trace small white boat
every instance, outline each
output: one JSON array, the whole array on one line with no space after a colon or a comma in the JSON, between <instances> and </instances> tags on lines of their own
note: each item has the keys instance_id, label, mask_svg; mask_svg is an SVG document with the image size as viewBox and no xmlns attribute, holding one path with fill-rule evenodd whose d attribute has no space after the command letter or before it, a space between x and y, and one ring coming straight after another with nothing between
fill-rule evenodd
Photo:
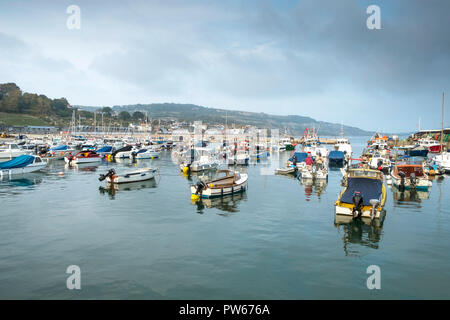
<instances>
[{"instance_id":1,"label":"small white boat","mask_svg":"<svg viewBox=\"0 0 450 320\"><path fill-rule=\"evenodd\" d=\"M106 175L101 174L98 181L102 181L106 179L108 183L118 184L125 183L137 182L149 180L154 178L157 171L157 168L144 168L126 172L121 174L117 174L114 169L110 169Z\"/></svg>"},{"instance_id":2,"label":"small white boat","mask_svg":"<svg viewBox=\"0 0 450 320\"><path fill-rule=\"evenodd\" d=\"M0 163L0 178L4 176L22 174L34 172L42 169L47 166L47 161L44 161L41 157L37 156L29 155L20 155L14 159L4 162Z\"/></svg>"},{"instance_id":3,"label":"small white boat","mask_svg":"<svg viewBox=\"0 0 450 320\"><path fill-rule=\"evenodd\" d=\"M120 159L131 158L131 155L133 148L131 145L128 145L124 147L118 149L112 153L112 157L116 159Z\"/></svg>"},{"instance_id":4,"label":"small white boat","mask_svg":"<svg viewBox=\"0 0 450 320\"><path fill-rule=\"evenodd\" d=\"M185 173L189 171L192 172L197 172L214 169L218 168L219 162L215 160L211 154L211 151L205 148L198 148L194 150L193 148L194 152L190 151L191 153L191 158L183 162L179 165L180 169Z\"/></svg>"},{"instance_id":5,"label":"small white boat","mask_svg":"<svg viewBox=\"0 0 450 320\"><path fill-rule=\"evenodd\" d=\"M16 144L14 143L7 143L5 146L0 148L0 161L9 160L10 160L19 156L29 154L31 153L31 151L22 149Z\"/></svg>"},{"instance_id":6,"label":"small white boat","mask_svg":"<svg viewBox=\"0 0 450 320\"><path fill-rule=\"evenodd\" d=\"M296 171L297 168L293 166L287 166L289 167L281 168L277 168L275 171L276 174L292 174L296 173L297 169Z\"/></svg>"},{"instance_id":7,"label":"small white boat","mask_svg":"<svg viewBox=\"0 0 450 320\"><path fill-rule=\"evenodd\" d=\"M131 157L134 159L149 159L158 158L160 153L151 148L146 149L144 148L141 149L137 148L133 148L131 152Z\"/></svg>"},{"instance_id":8,"label":"small white boat","mask_svg":"<svg viewBox=\"0 0 450 320\"><path fill-rule=\"evenodd\" d=\"M191 185L190 189L191 193L191 200L197 201L201 198L210 198L223 196L241 192L245 191L247 188L248 175L240 172L229 170L219 170L216 174L214 179L206 182L200 181L195 185Z\"/></svg>"},{"instance_id":9,"label":"small white boat","mask_svg":"<svg viewBox=\"0 0 450 320\"><path fill-rule=\"evenodd\" d=\"M435 156L434 159L434 160L436 163L437 164L442 167L442 168L446 173L450 173L450 153L446 152L444 152L440 154Z\"/></svg>"},{"instance_id":10,"label":"small white boat","mask_svg":"<svg viewBox=\"0 0 450 320\"><path fill-rule=\"evenodd\" d=\"M81 151L74 155L69 155L64 158L65 162L70 165L71 164L91 163L100 162L102 161L102 157L94 151Z\"/></svg>"}]
</instances>

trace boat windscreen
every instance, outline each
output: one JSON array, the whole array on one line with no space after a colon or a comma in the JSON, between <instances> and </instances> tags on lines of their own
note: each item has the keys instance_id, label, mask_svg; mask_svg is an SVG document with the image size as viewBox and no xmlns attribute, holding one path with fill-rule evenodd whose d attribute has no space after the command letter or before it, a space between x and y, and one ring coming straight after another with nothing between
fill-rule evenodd
<instances>
[{"instance_id":1,"label":"boat windscreen","mask_svg":"<svg viewBox=\"0 0 450 320\"><path fill-rule=\"evenodd\" d=\"M363 206L370 206L370 199L380 199L382 191L382 181L374 179L366 178L348 178L348 185L345 191L340 200L340 201L344 203L353 204L353 196L355 192L359 191L363 198Z\"/></svg>"}]
</instances>

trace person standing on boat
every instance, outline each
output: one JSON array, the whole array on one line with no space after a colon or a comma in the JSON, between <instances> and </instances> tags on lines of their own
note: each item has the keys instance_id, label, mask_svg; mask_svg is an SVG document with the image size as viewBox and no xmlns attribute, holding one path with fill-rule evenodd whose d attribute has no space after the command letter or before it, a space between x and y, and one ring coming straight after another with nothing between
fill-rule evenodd
<instances>
[{"instance_id":1,"label":"person standing on boat","mask_svg":"<svg viewBox=\"0 0 450 320\"><path fill-rule=\"evenodd\" d=\"M305 160L306 165L310 167L310 165L311 167L314 161L313 158L312 158L310 153L309 152Z\"/></svg>"},{"instance_id":2,"label":"person standing on boat","mask_svg":"<svg viewBox=\"0 0 450 320\"><path fill-rule=\"evenodd\" d=\"M318 153L315 161L316 163L318 168L321 169L322 169L323 164L323 160L320 153Z\"/></svg>"}]
</instances>

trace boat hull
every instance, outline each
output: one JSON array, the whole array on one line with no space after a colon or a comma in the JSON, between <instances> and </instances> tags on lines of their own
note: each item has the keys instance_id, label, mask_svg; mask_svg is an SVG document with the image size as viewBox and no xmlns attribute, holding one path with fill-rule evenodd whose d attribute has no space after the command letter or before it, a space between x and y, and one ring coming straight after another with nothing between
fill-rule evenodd
<instances>
[{"instance_id":1,"label":"boat hull","mask_svg":"<svg viewBox=\"0 0 450 320\"><path fill-rule=\"evenodd\" d=\"M205 190L203 190L200 196L203 199L207 199L219 197L239 193L246 191L247 187L247 183L248 177L246 174L241 174L241 179L237 181L233 186L231 186L212 188L208 186ZM196 194L196 187L192 185L190 188L191 194Z\"/></svg>"},{"instance_id":2,"label":"boat hull","mask_svg":"<svg viewBox=\"0 0 450 320\"><path fill-rule=\"evenodd\" d=\"M73 160L69 160L68 157L65 157L64 159L66 164L74 164L91 163L97 163L102 161L102 159L101 157L89 158L74 158Z\"/></svg>"},{"instance_id":3,"label":"boat hull","mask_svg":"<svg viewBox=\"0 0 450 320\"><path fill-rule=\"evenodd\" d=\"M115 175L111 177L106 177L107 183L116 184L139 182L154 179L157 170L155 169L142 169L123 174Z\"/></svg>"}]
</instances>

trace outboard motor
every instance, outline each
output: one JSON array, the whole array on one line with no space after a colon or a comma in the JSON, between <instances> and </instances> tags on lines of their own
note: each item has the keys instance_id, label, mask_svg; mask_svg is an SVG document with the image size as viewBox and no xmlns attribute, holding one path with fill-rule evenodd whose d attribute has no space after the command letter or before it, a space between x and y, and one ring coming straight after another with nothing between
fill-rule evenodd
<instances>
[{"instance_id":1,"label":"outboard motor","mask_svg":"<svg viewBox=\"0 0 450 320\"><path fill-rule=\"evenodd\" d=\"M360 191L355 191L353 196L352 199L354 206L352 214L354 219L361 217L362 213L363 201L363 196Z\"/></svg>"},{"instance_id":2,"label":"outboard motor","mask_svg":"<svg viewBox=\"0 0 450 320\"><path fill-rule=\"evenodd\" d=\"M417 178L416 180L416 175L413 173L411 173L409 178L410 180L410 188L416 188Z\"/></svg>"},{"instance_id":3,"label":"outboard motor","mask_svg":"<svg viewBox=\"0 0 450 320\"><path fill-rule=\"evenodd\" d=\"M135 160L137 155L137 152L135 151L134 150L131 154L133 160Z\"/></svg>"},{"instance_id":4,"label":"outboard motor","mask_svg":"<svg viewBox=\"0 0 450 320\"><path fill-rule=\"evenodd\" d=\"M398 175L399 175L401 179L400 184L400 188L403 189L405 188L405 178L406 174L404 172L400 171L399 173L398 171Z\"/></svg>"},{"instance_id":5,"label":"outboard motor","mask_svg":"<svg viewBox=\"0 0 450 320\"><path fill-rule=\"evenodd\" d=\"M378 199L372 199L369 201L372 207L371 214L371 221L373 221L376 215L376 208L379 206L380 202Z\"/></svg>"},{"instance_id":6,"label":"outboard motor","mask_svg":"<svg viewBox=\"0 0 450 320\"><path fill-rule=\"evenodd\" d=\"M100 177L97 179L100 181L102 181L109 177L110 178L115 175L115 171L114 169L110 169L106 174L100 174Z\"/></svg>"},{"instance_id":7,"label":"outboard motor","mask_svg":"<svg viewBox=\"0 0 450 320\"><path fill-rule=\"evenodd\" d=\"M196 187L196 193L194 194L198 195L201 195L203 190L207 188L206 184L202 181L201 180L197 182Z\"/></svg>"}]
</instances>

